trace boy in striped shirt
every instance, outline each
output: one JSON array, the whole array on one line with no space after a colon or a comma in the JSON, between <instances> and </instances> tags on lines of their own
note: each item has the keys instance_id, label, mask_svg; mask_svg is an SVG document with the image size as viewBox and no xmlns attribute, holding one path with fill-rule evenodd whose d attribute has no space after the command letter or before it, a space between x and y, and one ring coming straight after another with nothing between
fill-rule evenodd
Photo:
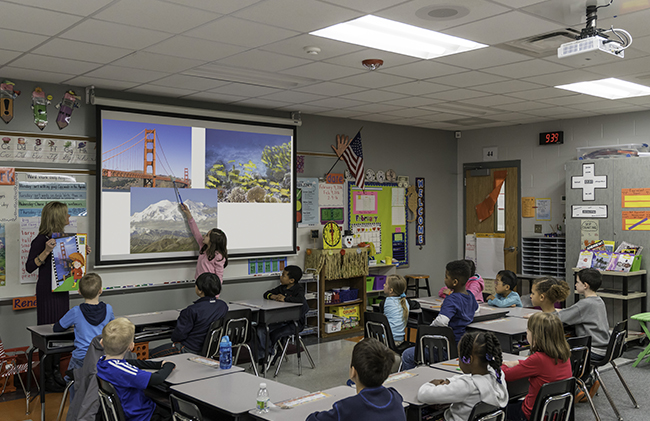
<instances>
[{"instance_id":1,"label":"boy in striped shirt","mask_svg":"<svg viewBox=\"0 0 650 421\"><path fill-rule=\"evenodd\" d=\"M127 318L117 318L106 325L103 330L101 343L104 348L106 355L100 358L97 364L97 375L102 379L112 384L115 389L127 420L132 421L164 421L171 420L171 414L164 408L158 406L149 398L145 396L144 391L147 387L162 384L176 366L168 361L157 362L136 360L125 360L124 357L127 351L132 351L134 347L134 340L135 326ZM154 373L148 372L141 369L159 369Z\"/></svg>"}]
</instances>

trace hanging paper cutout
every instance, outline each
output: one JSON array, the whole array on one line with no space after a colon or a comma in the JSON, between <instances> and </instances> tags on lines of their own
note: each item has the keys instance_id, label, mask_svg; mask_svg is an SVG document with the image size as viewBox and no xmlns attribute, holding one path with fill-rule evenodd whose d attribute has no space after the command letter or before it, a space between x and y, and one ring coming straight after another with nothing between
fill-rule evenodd
<instances>
[{"instance_id":1,"label":"hanging paper cutout","mask_svg":"<svg viewBox=\"0 0 650 421\"><path fill-rule=\"evenodd\" d=\"M72 113L74 109L79 107L79 102L81 98L76 95L74 91L70 90L65 93L61 101L56 107L59 111L56 121L59 129L63 129L69 125Z\"/></svg>"},{"instance_id":2,"label":"hanging paper cutout","mask_svg":"<svg viewBox=\"0 0 650 421\"><path fill-rule=\"evenodd\" d=\"M483 222L485 220L493 214L496 201L502 186L506 178L507 174L507 170L501 170L499 171L495 171L494 176L494 188L484 201L479 204L475 207L477 214L479 222Z\"/></svg>"},{"instance_id":3,"label":"hanging paper cutout","mask_svg":"<svg viewBox=\"0 0 650 421\"><path fill-rule=\"evenodd\" d=\"M15 84L12 81L4 80L0 85L0 116L4 122L8 124L13 118L14 99L22 92L14 89Z\"/></svg>"},{"instance_id":4,"label":"hanging paper cutout","mask_svg":"<svg viewBox=\"0 0 650 421\"><path fill-rule=\"evenodd\" d=\"M49 98L46 98L45 94L40 87L36 87L32 94L32 107L34 118L34 122L41 131L46 127L48 123L47 112L47 107L50 103Z\"/></svg>"}]
</instances>

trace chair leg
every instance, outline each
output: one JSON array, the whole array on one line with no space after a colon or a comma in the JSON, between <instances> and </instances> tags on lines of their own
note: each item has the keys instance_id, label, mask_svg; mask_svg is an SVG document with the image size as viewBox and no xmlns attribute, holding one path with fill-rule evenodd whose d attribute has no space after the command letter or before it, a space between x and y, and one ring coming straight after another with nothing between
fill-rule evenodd
<instances>
[{"instance_id":1,"label":"chair leg","mask_svg":"<svg viewBox=\"0 0 650 421\"><path fill-rule=\"evenodd\" d=\"M287 336L285 344L283 348L281 357L280 358L273 377L277 377L278 374L287 351L290 339L291 338Z\"/></svg>"},{"instance_id":2,"label":"chair leg","mask_svg":"<svg viewBox=\"0 0 650 421\"><path fill-rule=\"evenodd\" d=\"M619 421L623 421L623 418L617 408L603 381L597 368L594 368L594 372L599 382L601 387L605 393L606 396Z\"/></svg>"},{"instance_id":3,"label":"chair leg","mask_svg":"<svg viewBox=\"0 0 650 421\"><path fill-rule=\"evenodd\" d=\"M306 354L310 363L312 369L315 369L315 364L310 353L304 343L302 339L303 338L299 338L299 341L302 348Z\"/></svg>"},{"instance_id":4,"label":"chair leg","mask_svg":"<svg viewBox=\"0 0 650 421\"><path fill-rule=\"evenodd\" d=\"M240 346L237 346L237 351L235 359L233 363L233 365L235 365L237 364L241 349L242 345L238 345Z\"/></svg>"},{"instance_id":5,"label":"chair leg","mask_svg":"<svg viewBox=\"0 0 650 421\"><path fill-rule=\"evenodd\" d=\"M576 379L576 383L579 389L580 390L584 393L587 398L593 413L595 417L596 421L601 421L601 419L594 405L593 401L585 384L581 379L577 378Z\"/></svg>"},{"instance_id":6,"label":"chair leg","mask_svg":"<svg viewBox=\"0 0 650 421\"><path fill-rule=\"evenodd\" d=\"M637 402L627 384L623 378L620 372L620 371L614 361L613 360L610 362L619 378L632 402L633 402L635 408L639 409L639 406Z\"/></svg>"},{"instance_id":7,"label":"chair leg","mask_svg":"<svg viewBox=\"0 0 650 421\"><path fill-rule=\"evenodd\" d=\"M249 344L243 344L242 346L246 348L249 354L250 360L251 360L251 364L255 373L255 375L259 377L259 374L253 354L251 348L247 345Z\"/></svg>"},{"instance_id":8,"label":"chair leg","mask_svg":"<svg viewBox=\"0 0 650 421\"><path fill-rule=\"evenodd\" d=\"M61 420L61 416L66 402L69 389L74 385L74 379L67 384L67 385L64 391L61 402L56 421L60 421Z\"/></svg>"}]
</instances>

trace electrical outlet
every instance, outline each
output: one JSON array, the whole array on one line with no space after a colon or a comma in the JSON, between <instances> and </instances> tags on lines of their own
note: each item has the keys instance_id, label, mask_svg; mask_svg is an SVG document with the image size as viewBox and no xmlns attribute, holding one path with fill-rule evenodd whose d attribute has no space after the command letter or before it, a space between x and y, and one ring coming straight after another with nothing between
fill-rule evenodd
<instances>
[{"instance_id":1,"label":"electrical outlet","mask_svg":"<svg viewBox=\"0 0 650 421\"><path fill-rule=\"evenodd\" d=\"M540 233L541 235L542 231L542 225L540 224L535 224L534 228L534 232L536 233Z\"/></svg>"}]
</instances>

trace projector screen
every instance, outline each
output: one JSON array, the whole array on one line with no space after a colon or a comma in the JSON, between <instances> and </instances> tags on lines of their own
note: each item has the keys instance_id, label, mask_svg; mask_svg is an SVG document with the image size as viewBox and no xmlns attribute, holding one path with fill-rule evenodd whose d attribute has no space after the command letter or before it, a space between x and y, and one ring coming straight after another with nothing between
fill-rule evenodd
<instances>
[{"instance_id":1,"label":"projector screen","mask_svg":"<svg viewBox=\"0 0 650 421\"><path fill-rule=\"evenodd\" d=\"M181 202L188 206L202 234L219 227L227 234L229 258L296 254L295 218L295 127L197 117L98 106L98 161L100 168L97 177L97 244L96 265L138 264L189 260L197 258L199 247L180 208Z\"/></svg>"}]
</instances>

